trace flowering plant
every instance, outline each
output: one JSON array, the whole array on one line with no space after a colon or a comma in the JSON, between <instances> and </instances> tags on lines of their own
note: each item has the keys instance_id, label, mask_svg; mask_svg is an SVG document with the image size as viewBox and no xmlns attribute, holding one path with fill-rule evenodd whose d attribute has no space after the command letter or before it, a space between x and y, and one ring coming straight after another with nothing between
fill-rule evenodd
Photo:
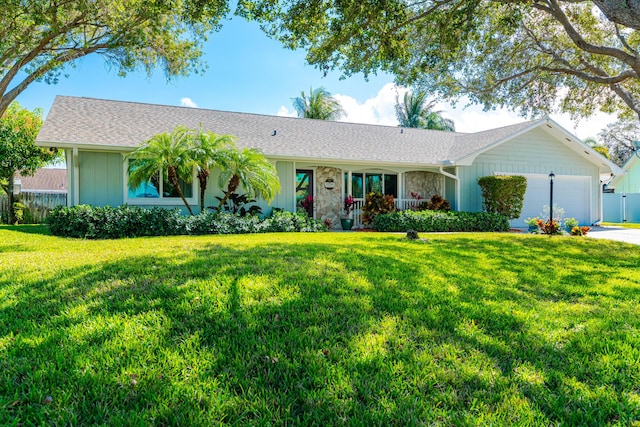
<instances>
[{"instance_id":1,"label":"flowering plant","mask_svg":"<svg viewBox=\"0 0 640 427\"><path fill-rule=\"evenodd\" d=\"M306 196L308 197L302 199L300 203L302 207L303 208L308 211L310 210L310 209L313 205L313 197L310 195Z\"/></svg>"},{"instance_id":2,"label":"flowering plant","mask_svg":"<svg viewBox=\"0 0 640 427\"><path fill-rule=\"evenodd\" d=\"M346 215L348 216L353 208L354 203L354 199L352 195L347 195L349 196L345 197L344 203L344 207Z\"/></svg>"}]
</instances>

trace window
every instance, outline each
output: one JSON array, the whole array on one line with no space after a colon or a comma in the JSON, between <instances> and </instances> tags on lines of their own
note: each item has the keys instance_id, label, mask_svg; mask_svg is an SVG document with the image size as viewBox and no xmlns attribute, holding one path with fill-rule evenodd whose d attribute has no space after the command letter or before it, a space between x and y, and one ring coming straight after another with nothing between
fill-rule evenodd
<instances>
[{"instance_id":1,"label":"window","mask_svg":"<svg viewBox=\"0 0 640 427\"><path fill-rule=\"evenodd\" d=\"M397 175L393 174L369 173L352 173L351 194L355 198L364 198L366 193L373 192L378 192L387 195L391 195L395 198L397 198L398 190L398 182ZM345 192L348 193L348 173L344 173Z\"/></svg>"},{"instance_id":2,"label":"window","mask_svg":"<svg viewBox=\"0 0 640 427\"><path fill-rule=\"evenodd\" d=\"M147 181L135 188L131 187L128 183L128 172L125 166L125 179L126 193L125 202L129 202L135 204L183 204L176 190L166 178L160 179L162 175L162 171L156 173ZM190 184L180 179L179 184L184 196L190 204L196 203L195 197L196 191L194 188L196 181L194 178Z\"/></svg>"}]
</instances>

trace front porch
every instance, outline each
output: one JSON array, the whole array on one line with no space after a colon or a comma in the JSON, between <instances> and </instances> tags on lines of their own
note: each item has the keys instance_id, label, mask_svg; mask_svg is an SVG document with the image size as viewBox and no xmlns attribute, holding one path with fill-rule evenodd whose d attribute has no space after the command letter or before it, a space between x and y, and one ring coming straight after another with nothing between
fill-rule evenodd
<instances>
[{"instance_id":1,"label":"front porch","mask_svg":"<svg viewBox=\"0 0 640 427\"><path fill-rule=\"evenodd\" d=\"M296 165L296 208L306 210L311 217L332 223L332 228L340 229L340 219L345 217L344 200L349 194L354 197L354 205L349 216L354 222L354 228L365 228L362 219L362 209L365 199L365 195L373 191L392 196L397 210L413 209L437 194L450 201L452 209L457 209L458 180L456 168L433 168L421 170L401 169L358 169L318 166Z\"/></svg>"}]
</instances>

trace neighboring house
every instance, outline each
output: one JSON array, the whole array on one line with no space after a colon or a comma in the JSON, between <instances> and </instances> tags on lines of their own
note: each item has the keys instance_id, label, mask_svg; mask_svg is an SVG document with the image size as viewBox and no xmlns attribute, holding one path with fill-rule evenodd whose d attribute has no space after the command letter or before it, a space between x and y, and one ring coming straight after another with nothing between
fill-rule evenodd
<instances>
[{"instance_id":1,"label":"neighboring house","mask_svg":"<svg viewBox=\"0 0 640 427\"><path fill-rule=\"evenodd\" d=\"M22 176L18 173L15 178L15 183L20 186L20 192L25 193L67 193L67 168L42 168L37 170L33 176Z\"/></svg>"},{"instance_id":2,"label":"neighboring house","mask_svg":"<svg viewBox=\"0 0 640 427\"><path fill-rule=\"evenodd\" d=\"M280 177L281 191L271 206L293 211L304 196L311 195L314 201L313 214L318 219L330 218L337 225L345 195L352 194L358 201L371 189L393 195L401 208L412 202L410 193L419 193L424 200L437 193L448 199L453 209L463 211L482 211L482 197L477 181L481 176L497 174L519 174L528 178L528 186L521 218L511 222L515 226L524 226L524 218L538 215L549 202L549 172L555 172L554 203L584 224L592 224L602 219L601 177L619 173L620 169L550 119L543 119L471 134L260 115L128 102L59 96L55 100L36 142L39 146L65 149L70 180L68 204L117 205L124 204L181 207L180 200L164 190L167 186L157 179L150 183L155 193L128 188L125 155L156 134L170 131L178 125L238 136L238 147L258 148L274 164ZM205 206L216 205L221 191L216 187L217 177L213 176L205 197ZM196 180L184 187L192 207L197 208L199 192Z\"/></svg>"},{"instance_id":3,"label":"neighboring house","mask_svg":"<svg viewBox=\"0 0 640 427\"><path fill-rule=\"evenodd\" d=\"M604 194L604 204L603 221L618 223L625 222L640 223L640 157L640 153L636 152L636 154L632 155L622 167L623 172L616 174L613 178L607 185L608 194Z\"/></svg>"},{"instance_id":4,"label":"neighboring house","mask_svg":"<svg viewBox=\"0 0 640 427\"><path fill-rule=\"evenodd\" d=\"M631 156L622 167L624 172L616 175L609 183L607 186L608 189L614 189L615 193L640 193L640 153Z\"/></svg>"}]
</instances>

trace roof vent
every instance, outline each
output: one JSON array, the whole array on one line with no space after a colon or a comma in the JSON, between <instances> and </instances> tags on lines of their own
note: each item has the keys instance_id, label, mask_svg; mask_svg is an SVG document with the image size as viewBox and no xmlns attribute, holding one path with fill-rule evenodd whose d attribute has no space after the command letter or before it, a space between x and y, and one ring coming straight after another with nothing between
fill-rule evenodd
<instances>
[{"instance_id":1,"label":"roof vent","mask_svg":"<svg viewBox=\"0 0 640 427\"><path fill-rule=\"evenodd\" d=\"M400 130L402 131L399 133L403 134L403 130L402 127Z\"/></svg>"},{"instance_id":2,"label":"roof vent","mask_svg":"<svg viewBox=\"0 0 640 427\"><path fill-rule=\"evenodd\" d=\"M276 136L277 134L277 130L273 130L273 132L272 136Z\"/></svg>"},{"instance_id":3,"label":"roof vent","mask_svg":"<svg viewBox=\"0 0 640 427\"><path fill-rule=\"evenodd\" d=\"M584 153L588 155L590 155L590 153L589 152L585 150Z\"/></svg>"}]
</instances>

